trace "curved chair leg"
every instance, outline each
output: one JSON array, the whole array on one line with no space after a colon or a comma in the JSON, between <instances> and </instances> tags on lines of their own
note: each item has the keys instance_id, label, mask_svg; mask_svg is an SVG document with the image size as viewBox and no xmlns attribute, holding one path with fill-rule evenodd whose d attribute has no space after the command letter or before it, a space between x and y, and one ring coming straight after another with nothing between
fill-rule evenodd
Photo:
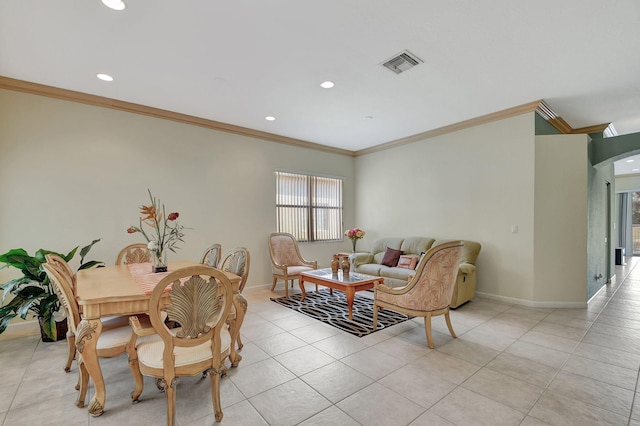
<instances>
[{"instance_id":1,"label":"curved chair leg","mask_svg":"<svg viewBox=\"0 0 640 426\"><path fill-rule=\"evenodd\" d=\"M137 403L141 394L143 390L144 384L144 380L141 372L139 368L139 364L136 350L135 348L137 337L133 332L132 337L125 347L125 350L127 354L130 371L135 383L135 388L130 395L132 399L132 403Z\"/></svg>"},{"instance_id":2,"label":"curved chair leg","mask_svg":"<svg viewBox=\"0 0 640 426\"><path fill-rule=\"evenodd\" d=\"M222 420L223 416L220 397L220 373L211 369L209 373L210 377L211 387L212 400L214 408L214 413L216 422L220 422Z\"/></svg>"},{"instance_id":3,"label":"curved chair leg","mask_svg":"<svg viewBox=\"0 0 640 426\"><path fill-rule=\"evenodd\" d=\"M132 403L137 403L142 392L143 392L144 382L142 375L139 369L138 360L136 359L130 359L129 364L130 370L135 382L135 387L134 391L132 391L130 395L132 399Z\"/></svg>"},{"instance_id":4,"label":"curved chair leg","mask_svg":"<svg viewBox=\"0 0 640 426\"><path fill-rule=\"evenodd\" d=\"M238 350L242 349L243 347L243 345L240 334L238 333L237 339L238 345Z\"/></svg>"},{"instance_id":5,"label":"curved chair leg","mask_svg":"<svg viewBox=\"0 0 640 426\"><path fill-rule=\"evenodd\" d=\"M286 280L284 280L285 288L285 297L288 297L289 280L284 279Z\"/></svg>"},{"instance_id":6,"label":"curved chair leg","mask_svg":"<svg viewBox=\"0 0 640 426\"><path fill-rule=\"evenodd\" d=\"M277 279L275 276L273 279L272 288L271 286L271 291L273 291L274 290L277 283Z\"/></svg>"},{"instance_id":7,"label":"curved chair leg","mask_svg":"<svg viewBox=\"0 0 640 426\"><path fill-rule=\"evenodd\" d=\"M176 394L176 380L171 380L169 381L165 381L165 392L167 403L167 426L175 426L175 416Z\"/></svg>"},{"instance_id":8,"label":"curved chair leg","mask_svg":"<svg viewBox=\"0 0 640 426\"><path fill-rule=\"evenodd\" d=\"M75 338L75 334L71 332L67 332L68 353L68 357L67 362L64 369L66 373L70 372L70 368L76 353Z\"/></svg>"},{"instance_id":9,"label":"curved chair leg","mask_svg":"<svg viewBox=\"0 0 640 426\"><path fill-rule=\"evenodd\" d=\"M457 338L457 337L453 329L450 319L450 313L447 309L447 313L446 311L445 316L446 323L450 333L453 338Z\"/></svg>"},{"instance_id":10,"label":"curved chair leg","mask_svg":"<svg viewBox=\"0 0 640 426\"><path fill-rule=\"evenodd\" d=\"M428 347L431 349L434 349L434 345L433 341L431 323L431 313L427 313L425 317L424 318L424 322L425 328Z\"/></svg>"}]
</instances>

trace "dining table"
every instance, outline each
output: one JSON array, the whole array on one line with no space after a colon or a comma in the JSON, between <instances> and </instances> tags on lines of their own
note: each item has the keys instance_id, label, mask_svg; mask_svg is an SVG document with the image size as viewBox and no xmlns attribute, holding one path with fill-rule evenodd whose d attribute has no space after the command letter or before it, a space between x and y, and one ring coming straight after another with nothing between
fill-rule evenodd
<instances>
[{"instance_id":1,"label":"dining table","mask_svg":"<svg viewBox=\"0 0 640 426\"><path fill-rule=\"evenodd\" d=\"M102 328L101 318L117 315L134 315L148 312L151 292L155 286L162 278L178 268L199 265L199 263L191 261L174 261L168 263L168 272L153 274L151 264L125 264L80 270L76 274L76 298L81 310L81 321L76 332L76 347L94 384L95 392L88 406L89 413L94 416L103 414L106 401L105 383L100 366L96 347ZM247 302L238 289L241 277L232 273L223 271L230 281L233 289L233 302L232 317L228 320L231 335L230 360L232 367L237 367L242 357L236 351L236 344L241 326L247 309Z\"/></svg>"}]
</instances>

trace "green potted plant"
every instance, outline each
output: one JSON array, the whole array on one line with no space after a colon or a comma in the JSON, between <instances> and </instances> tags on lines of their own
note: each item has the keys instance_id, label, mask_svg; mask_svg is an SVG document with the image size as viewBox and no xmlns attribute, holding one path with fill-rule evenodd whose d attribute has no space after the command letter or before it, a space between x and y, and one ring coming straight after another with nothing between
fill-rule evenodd
<instances>
[{"instance_id":1,"label":"green potted plant","mask_svg":"<svg viewBox=\"0 0 640 426\"><path fill-rule=\"evenodd\" d=\"M38 249L32 257L22 248L12 249L0 256L1 269L12 267L21 270L22 276L0 285L0 290L3 290L0 309L0 334L6 330L9 323L16 316L26 320L29 314L39 319L43 341L56 341L64 338L66 330L58 330L54 314L60 310L60 304L46 273L41 266L46 262L45 255L49 253L57 254L68 262L72 260L79 247L76 247L66 255L47 250ZM80 269L104 266L104 262L98 261L84 261L91 248L101 239L97 239L80 250ZM14 297L7 302L9 293ZM66 320L62 323L66 327Z\"/></svg>"}]
</instances>

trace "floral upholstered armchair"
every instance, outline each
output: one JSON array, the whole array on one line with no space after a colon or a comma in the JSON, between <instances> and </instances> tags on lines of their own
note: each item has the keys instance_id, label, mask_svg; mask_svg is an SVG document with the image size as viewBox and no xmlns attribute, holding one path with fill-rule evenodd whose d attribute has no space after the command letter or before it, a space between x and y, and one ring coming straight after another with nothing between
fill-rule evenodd
<instances>
[{"instance_id":1,"label":"floral upholstered armchair","mask_svg":"<svg viewBox=\"0 0 640 426\"><path fill-rule=\"evenodd\" d=\"M309 261L304 259L301 254L296 240L292 234L286 233L271 233L269 239L269 250L272 264L273 282L271 289L273 291L277 283L278 279L283 280L285 284L285 296L288 297L288 283L290 279L293 286L293 280L299 279L301 272L317 269L317 261Z\"/></svg>"},{"instance_id":2,"label":"floral upholstered armchair","mask_svg":"<svg viewBox=\"0 0 640 426\"><path fill-rule=\"evenodd\" d=\"M431 316L444 315L451 336L455 338L456 336L451 324L449 310L463 247L463 242L457 241L436 245L428 250L418 265L416 273L405 286L393 288L388 287L383 284L377 284L374 288L374 307L373 320L374 328L377 328L377 316L379 308L385 308L411 316L423 316L428 347L434 349L431 325Z\"/></svg>"}]
</instances>

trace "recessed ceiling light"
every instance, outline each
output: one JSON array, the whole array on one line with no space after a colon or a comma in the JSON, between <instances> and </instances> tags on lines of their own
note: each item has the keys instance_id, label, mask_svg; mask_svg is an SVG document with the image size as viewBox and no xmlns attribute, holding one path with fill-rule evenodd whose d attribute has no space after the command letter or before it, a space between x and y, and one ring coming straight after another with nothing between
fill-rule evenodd
<instances>
[{"instance_id":1,"label":"recessed ceiling light","mask_svg":"<svg viewBox=\"0 0 640 426\"><path fill-rule=\"evenodd\" d=\"M117 10L123 10L125 7L125 3L121 0L102 0L102 3L106 6L112 9Z\"/></svg>"},{"instance_id":2,"label":"recessed ceiling light","mask_svg":"<svg viewBox=\"0 0 640 426\"><path fill-rule=\"evenodd\" d=\"M113 77L107 74L100 73L96 75L98 79L105 81L109 81L107 82L113 81Z\"/></svg>"},{"instance_id":3,"label":"recessed ceiling light","mask_svg":"<svg viewBox=\"0 0 640 426\"><path fill-rule=\"evenodd\" d=\"M268 121L274 121L275 119L275 117L271 116L267 116L264 118Z\"/></svg>"},{"instance_id":4,"label":"recessed ceiling light","mask_svg":"<svg viewBox=\"0 0 640 426\"><path fill-rule=\"evenodd\" d=\"M640 169L636 168L633 168L632 171L639 171Z\"/></svg>"},{"instance_id":5,"label":"recessed ceiling light","mask_svg":"<svg viewBox=\"0 0 640 426\"><path fill-rule=\"evenodd\" d=\"M334 87L334 82L330 81L324 81L324 82L320 84L320 86L327 89L330 88Z\"/></svg>"},{"instance_id":6,"label":"recessed ceiling light","mask_svg":"<svg viewBox=\"0 0 640 426\"><path fill-rule=\"evenodd\" d=\"M628 163L631 163L635 161L633 159L629 159L625 161Z\"/></svg>"},{"instance_id":7,"label":"recessed ceiling light","mask_svg":"<svg viewBox=\"0 0 640 426\"><path fill-rule=\"evenodd\" d=\"M363 119L368 120L372 120L373 118L373 116L368 115L363 117L365 118Z\"/></svg>"}]
</instances>

